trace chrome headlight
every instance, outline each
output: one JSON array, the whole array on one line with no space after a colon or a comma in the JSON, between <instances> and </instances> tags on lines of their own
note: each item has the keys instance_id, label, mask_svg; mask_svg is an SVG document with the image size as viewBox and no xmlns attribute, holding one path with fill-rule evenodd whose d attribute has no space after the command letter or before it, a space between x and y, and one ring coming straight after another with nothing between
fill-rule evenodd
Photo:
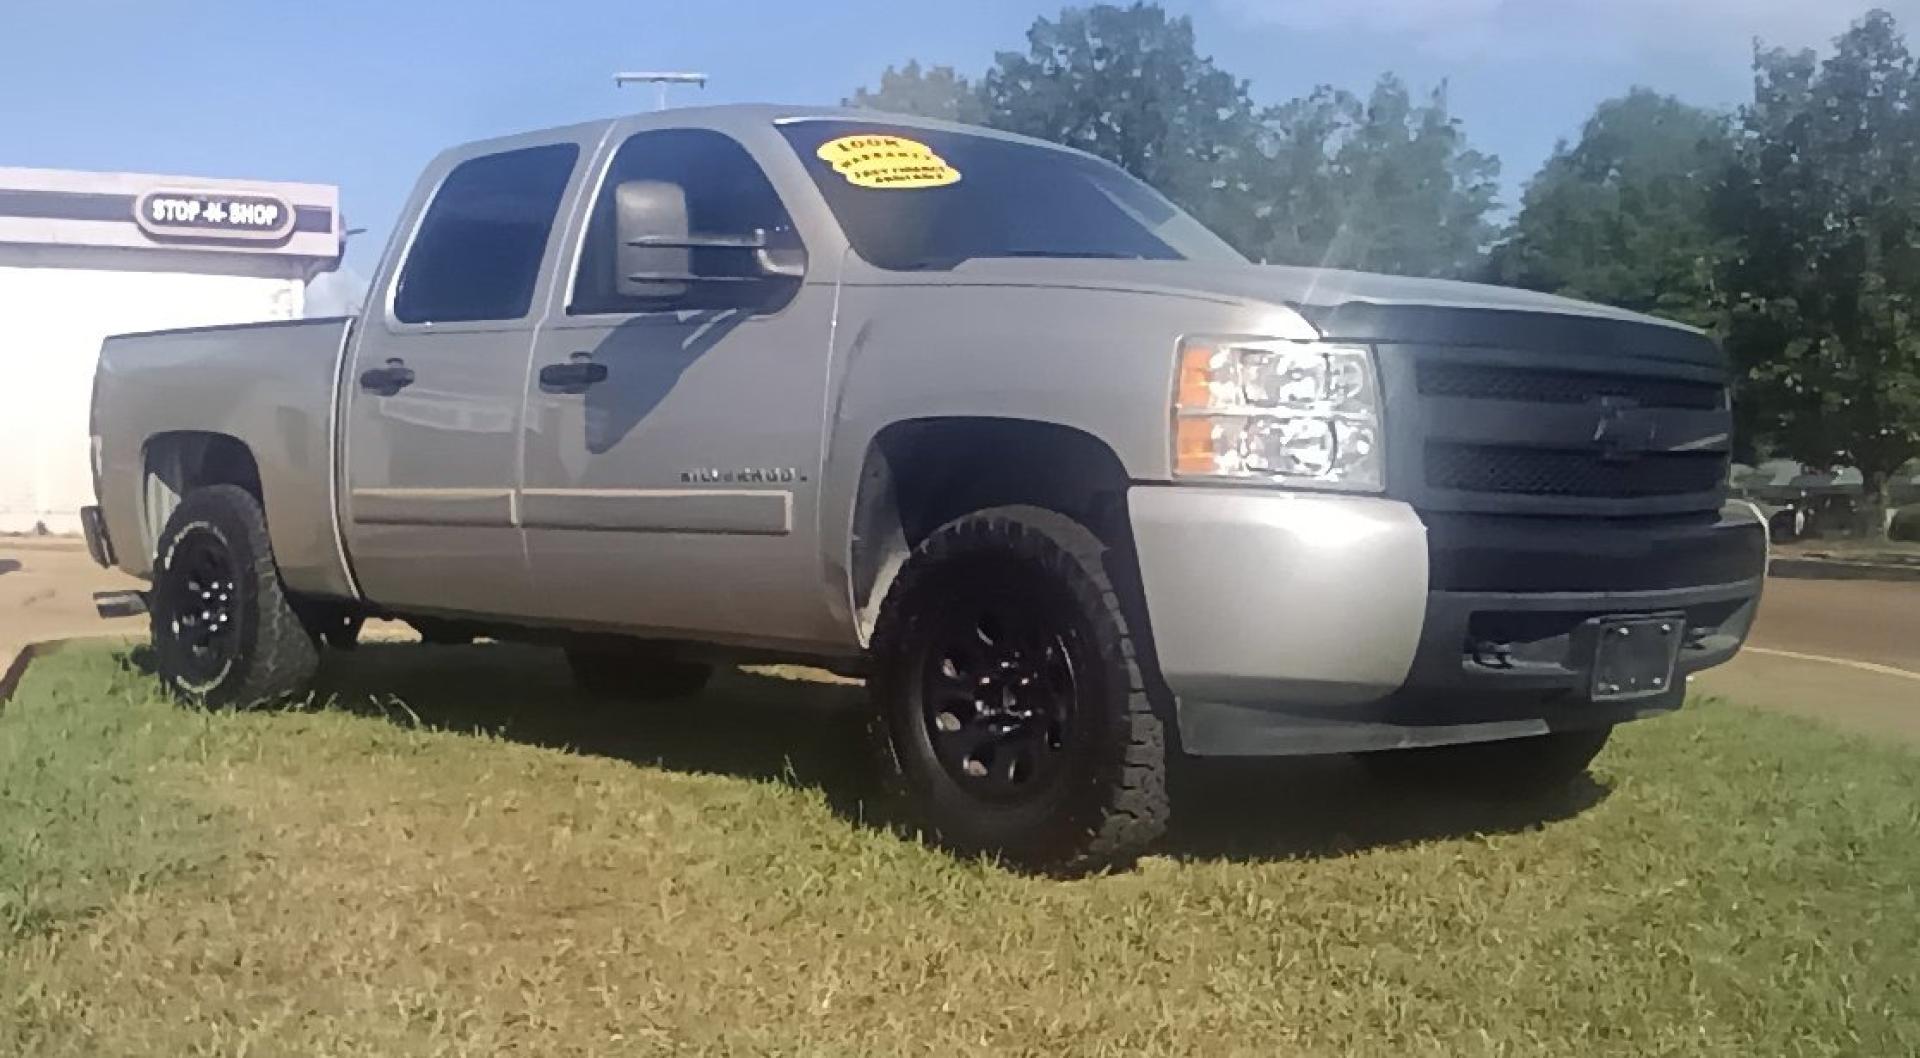
<instances>
[{"instance_id":1,"label":"chrome headlight","mask_svg":"<svg viewBox=\"0 0 1920 1058\"><path fill-rule=\"evenodd\" d=\"M1180 348L1174 407L1174 471L1179 477L1254 480L1277 484L1377 492L1382 486L1380 402L1371 350L1362 346L1297 341L1224 339L1187 339Z\"/></svg>"}]
</instances>

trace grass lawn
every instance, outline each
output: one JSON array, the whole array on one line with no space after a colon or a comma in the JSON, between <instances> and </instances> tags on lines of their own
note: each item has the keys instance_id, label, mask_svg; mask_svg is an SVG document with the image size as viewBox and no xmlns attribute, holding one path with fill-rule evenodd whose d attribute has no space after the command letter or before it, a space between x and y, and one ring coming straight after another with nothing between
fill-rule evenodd
<instances>
[{"instance_id":1,"label":"grass lawn","mask_svg":"<svg viewBox=\"0 0 1920 1058\"><path fill-rule=\"evenodd\" d=\"M558 658L530 648L373 645L329 663L329 708L211 716L167 703L111 649L75 650L38 661L0 720L0 1055L550 1055L646 1053L1384 1055L1900 1055L1920 1047L1920 757L1711 700L1621 732L1585 787L1545 803L1499 806L1388 794L1341 760L1215 766L1176 775L1181 818L1165 852L1127 873L1062 883L954 859L858 821L855 688L767 673L730 675L696 704L598 707L572 696Z\"/></svg>"}]
</instances>

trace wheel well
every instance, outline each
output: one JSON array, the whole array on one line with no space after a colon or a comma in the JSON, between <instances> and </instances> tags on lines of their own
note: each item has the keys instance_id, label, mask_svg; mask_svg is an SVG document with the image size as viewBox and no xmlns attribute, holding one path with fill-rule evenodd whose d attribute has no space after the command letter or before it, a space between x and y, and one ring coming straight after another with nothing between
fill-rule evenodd
<instances>
[{"instance_id":1,"label":"wheel well","mask_svg":"<svg viewBox=\"0 0 1920 1058\"><path fill-rule=\"evenodd\" d=\"M146 441L143 456L142 524L147 552L151 554L166 523L183 497L196 488L219 484L232 484L244 489L265 506L258 466L247 444L229 435L207 432L183 431L158 434Z\"/></svg>"},{"instance_id":2,"label":"wheel well","mask_svg":"<svg viewBox=\"0 0 1920 1058\"><path fill-rule=\"evenodd\" d=\"M911 549L936 528L964 514L990 507L1018 504L1038 506L1072 517L1133 562L1125 503L1128 477L1116 453L1101 440L1075 428L1028 420L981 418L943 418L905 421L888 427L875 437L867 452L854 514L850 568L862 642L869 638L882 598Z\"/></svg>"}]
</instances>

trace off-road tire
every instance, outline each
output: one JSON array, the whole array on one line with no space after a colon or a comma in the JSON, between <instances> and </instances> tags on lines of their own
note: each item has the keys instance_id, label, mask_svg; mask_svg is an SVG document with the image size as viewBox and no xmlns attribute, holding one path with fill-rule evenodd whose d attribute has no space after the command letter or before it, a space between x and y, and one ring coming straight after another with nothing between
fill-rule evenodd
<instances>
[{"instance_id":1,"label":"off-road tire","mask_svg":"<svg viewBox=\"0 0 1920 1058\"><path fill-rule=\"evenodd\" d=\"M319 652L315 638L294 610L279 575L260 502L244 489L233 485L214 485L191 490L171 515L157 543L149 605L150 630L157 674L169 689L186 700L212 707L242 707L272 703L306 694L318 666ZM189 591L189 570L183 567L189 555L227 570L223 626L219 650L195 650L183 621L199 619L200 591Z\"/></svg>"},{"instance_id":2,"label":"off-road tire","mask_svg":"<svg viewBox=\"0 0 1920 1058\"><path fill-rule=\"evenodd\" d=\"M1090 530L1062 514L1028 505L981 510L937 528L916 547L885 595L872 640L870 736L879 768L879 796L938 843L961 854L993 854L1018 867L1073 874L1129 863L1163 833L1169 819L1167 722L1144 681L1127 613L1105 567L1106 547ZM931 674L942 622L960 621L957 609L1003 595L1034 602L1038 626L1061 625L1056 643L1076 666L1070 732L1047 762L1053 773L1030 802L992 803L971 792L933 746L939 735L928 717Z\"/></svg>"},{"instance_id":3,"label":"off-road tire","mask_svg":"<svg viewBox=\"0 0 1920 1058\"><path fill-rule=\"evenodd\" d=\"M1375 777L1394 784L1430 790L1453 791L1479 797L1504 798L1536 796L1564 789L1584 773L1608 741L1612 728L1604 727L1497 741L1360 754L1357 758Z\"/></svg>"},{"instance_id":4,"label":"off-road tire","mask_svg":"<svg viewBox=\"0 0 1920 1058\"><path fill-rule=\"evenodd\" d=\"M710 665L676 659L641 645L576 644L566 647L566 656L578 686L592 696L613 700L640 701L661 701L693 697L702 693L714 672Z\"/></svg>"}]
</instances>

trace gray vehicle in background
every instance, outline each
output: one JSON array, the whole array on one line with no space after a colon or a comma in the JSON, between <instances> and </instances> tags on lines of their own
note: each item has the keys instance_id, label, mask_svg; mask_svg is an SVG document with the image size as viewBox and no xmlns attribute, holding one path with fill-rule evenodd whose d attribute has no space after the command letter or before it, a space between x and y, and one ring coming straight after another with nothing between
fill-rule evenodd
<instances>
[{"instance_id":1,"label":"gray vehicle in background","mask_svg":"<svg viewBox=\"0 0 1920 1058\"><path fill-rule=\"evenodd\" d=\"M1727 502L1730 415L1722 354L1700 333L1657 319L1534 293L1451 282L1254 265L1154 192L1104 161L1037 141L955 125L837 110L727 106L621 118L472 144L436 158L408 202L359 318L123 335L104 344L92 411L98 504L84 513L95 557L144 578L159 675L180 694L215 705L301 694L326 643L348 644L365 616L402 617L439 641L482 635L556 641L592 689L641 697L696 693L715 662L793 658L867 676L886 788L942 843L1066 870L1125 860L1164 829L1170 757L1350 753L1381 773L1506 795L1577 777L1617 723L1680 708L1687 675L1734 656L1761 593L1767 536L1749 505Z\"/></svg>"}]
</instances>

